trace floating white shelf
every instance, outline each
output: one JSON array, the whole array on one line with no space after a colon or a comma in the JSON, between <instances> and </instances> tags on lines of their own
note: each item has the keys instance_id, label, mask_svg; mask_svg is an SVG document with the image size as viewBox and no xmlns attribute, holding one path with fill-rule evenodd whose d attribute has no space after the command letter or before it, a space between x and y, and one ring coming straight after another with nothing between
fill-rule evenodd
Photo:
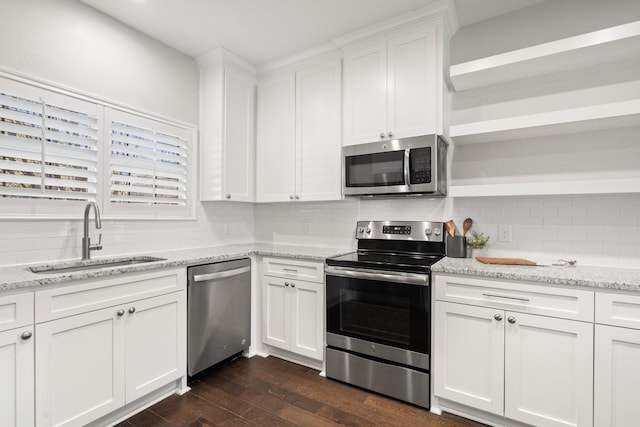
<instances>
[{"instance_id":1,"label":"floating white shelf","mask_svg":"<svg viewBox=\"0 0 640 427\"><path fill-rule=\"evenodd\" d=\"M450 185L448 191L449 197L472 197L505 196L550 195L577 194L601 194L624 193L636 193L640 192L640 178L631 178L627 179L609 179L543 182L523 183L487 184L473 185Z\"/></svg>"},{"instance_id":2,"label":"floating white shelf","mask_svg":"<svg viewBox=\"0 0 640 427\"><path fill-rule=\"evenodd\" d=\"M450 126L450 135L456 144L462 144L479 143L567 133L632 126L640 126L640 99L634 100L588 106L556 111L552 111L534 114L455 125Z\"/></svg>"},{"instance_id":3,"label":"floating white shelf","mask_svg":"<svg viewBox=\"0 0 640 427\"><path fill-rule=\"evenodd\" d=\"M464 90L567 70L614 62L618 60L640 55L640 21L629 23L533 46L450 66L450 77L456 91Z\"/></svg>"}]
</instances>

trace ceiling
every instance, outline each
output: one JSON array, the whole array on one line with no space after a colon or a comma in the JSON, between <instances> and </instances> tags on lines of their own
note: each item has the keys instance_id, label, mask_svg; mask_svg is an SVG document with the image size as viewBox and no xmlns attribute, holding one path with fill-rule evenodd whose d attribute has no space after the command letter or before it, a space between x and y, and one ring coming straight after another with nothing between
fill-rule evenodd
<instances>
[{"instance_id":1,"label":"ceiling","mask_svg":"<svg viewBox=\"0 0 640 427\"><path fill-rule=\"evenodd\" d=\"M256 65L260 65L325 43L336 37L375 23L425 6L436 0L79 0L90 6L194 58L221 45ZM454 0L460 26L464 26L539 3L546 0Z\"/></svg>"}]
</instances>

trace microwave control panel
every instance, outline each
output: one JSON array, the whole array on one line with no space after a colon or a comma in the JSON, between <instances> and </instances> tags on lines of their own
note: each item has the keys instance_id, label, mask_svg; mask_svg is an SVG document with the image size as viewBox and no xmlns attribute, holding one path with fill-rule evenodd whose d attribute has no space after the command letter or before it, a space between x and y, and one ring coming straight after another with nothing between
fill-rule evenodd
<instances>
[{"instance_id":1,"label":"microwave control panel","mask_svg":"<svg viewBox=\"0 0 640 427\"><path fill-rule=\"evenodd\" d=\"M411 148L409 157L411 174L410 179L410 184L426 184L431 183L432 178L431 169L431 147L425 147L412 149Z\"/></svg>"}]
</instances>

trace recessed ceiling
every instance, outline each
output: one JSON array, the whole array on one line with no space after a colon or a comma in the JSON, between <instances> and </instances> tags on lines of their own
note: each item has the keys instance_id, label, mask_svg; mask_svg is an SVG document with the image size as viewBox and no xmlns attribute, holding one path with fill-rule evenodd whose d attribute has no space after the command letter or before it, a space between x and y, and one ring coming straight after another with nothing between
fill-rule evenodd
<instances>
[{"instance_id":1,"label":"recessed ceiling","mask_svg":"<svg viewBox=\"0 0 640 427\"><path fill-rule=\"evenodd\" d=\"M435 0L79 0L84 3L194 58L216 47L222 46L255 64L260 65L325 43L336 37L383 20L426 6ZM463 26L538 3L545 0L455 0L460 25Z\"/></svg>"}]
</instances>

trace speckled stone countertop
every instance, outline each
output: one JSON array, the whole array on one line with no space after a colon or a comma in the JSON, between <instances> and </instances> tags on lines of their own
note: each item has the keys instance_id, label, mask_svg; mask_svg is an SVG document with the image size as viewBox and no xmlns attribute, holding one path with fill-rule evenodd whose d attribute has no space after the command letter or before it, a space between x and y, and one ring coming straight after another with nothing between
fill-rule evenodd
<instances>
[{"instance_id":1,"label":"speckled stone countertop","mask_svg":"<svg viewBox=\"0 0 640 427\"><path fill-rule=\"evenodd\" d=\"M328 257L344 254L354 250L347 248L333 248L255 243L256 244L234 245L145 253L144 256L163 258L165 260L124 266L114 266L80 271L52 273L33 273L27 269L32 266L59 265L69 264L74 262L39 263L0 267L0 293L7 291L34 291L39 287L73 281L112 276L125 273L148 271L163 268L188 266L239 258L254 255L293 258L297 259L323 262ZM103 259L125 258L127 255L115 257L93 257L97 261ZM132 257L139 256L132 253Z\"/></svg>"},{"instance_id":2,"label":"speckled stone countertop","mask_svg":"<svg viewBox=\"0 0 640 427\"><path fill-rule=\"evenodd\" d=\"M445 258L432 266L432 273L444 273L522 281L539 282L543 284L549 284L596 288L635 291L640 291L640 269L585 266L524 266L485 264L474 259L456 258Z\"/></svg>"}]
</instances>

